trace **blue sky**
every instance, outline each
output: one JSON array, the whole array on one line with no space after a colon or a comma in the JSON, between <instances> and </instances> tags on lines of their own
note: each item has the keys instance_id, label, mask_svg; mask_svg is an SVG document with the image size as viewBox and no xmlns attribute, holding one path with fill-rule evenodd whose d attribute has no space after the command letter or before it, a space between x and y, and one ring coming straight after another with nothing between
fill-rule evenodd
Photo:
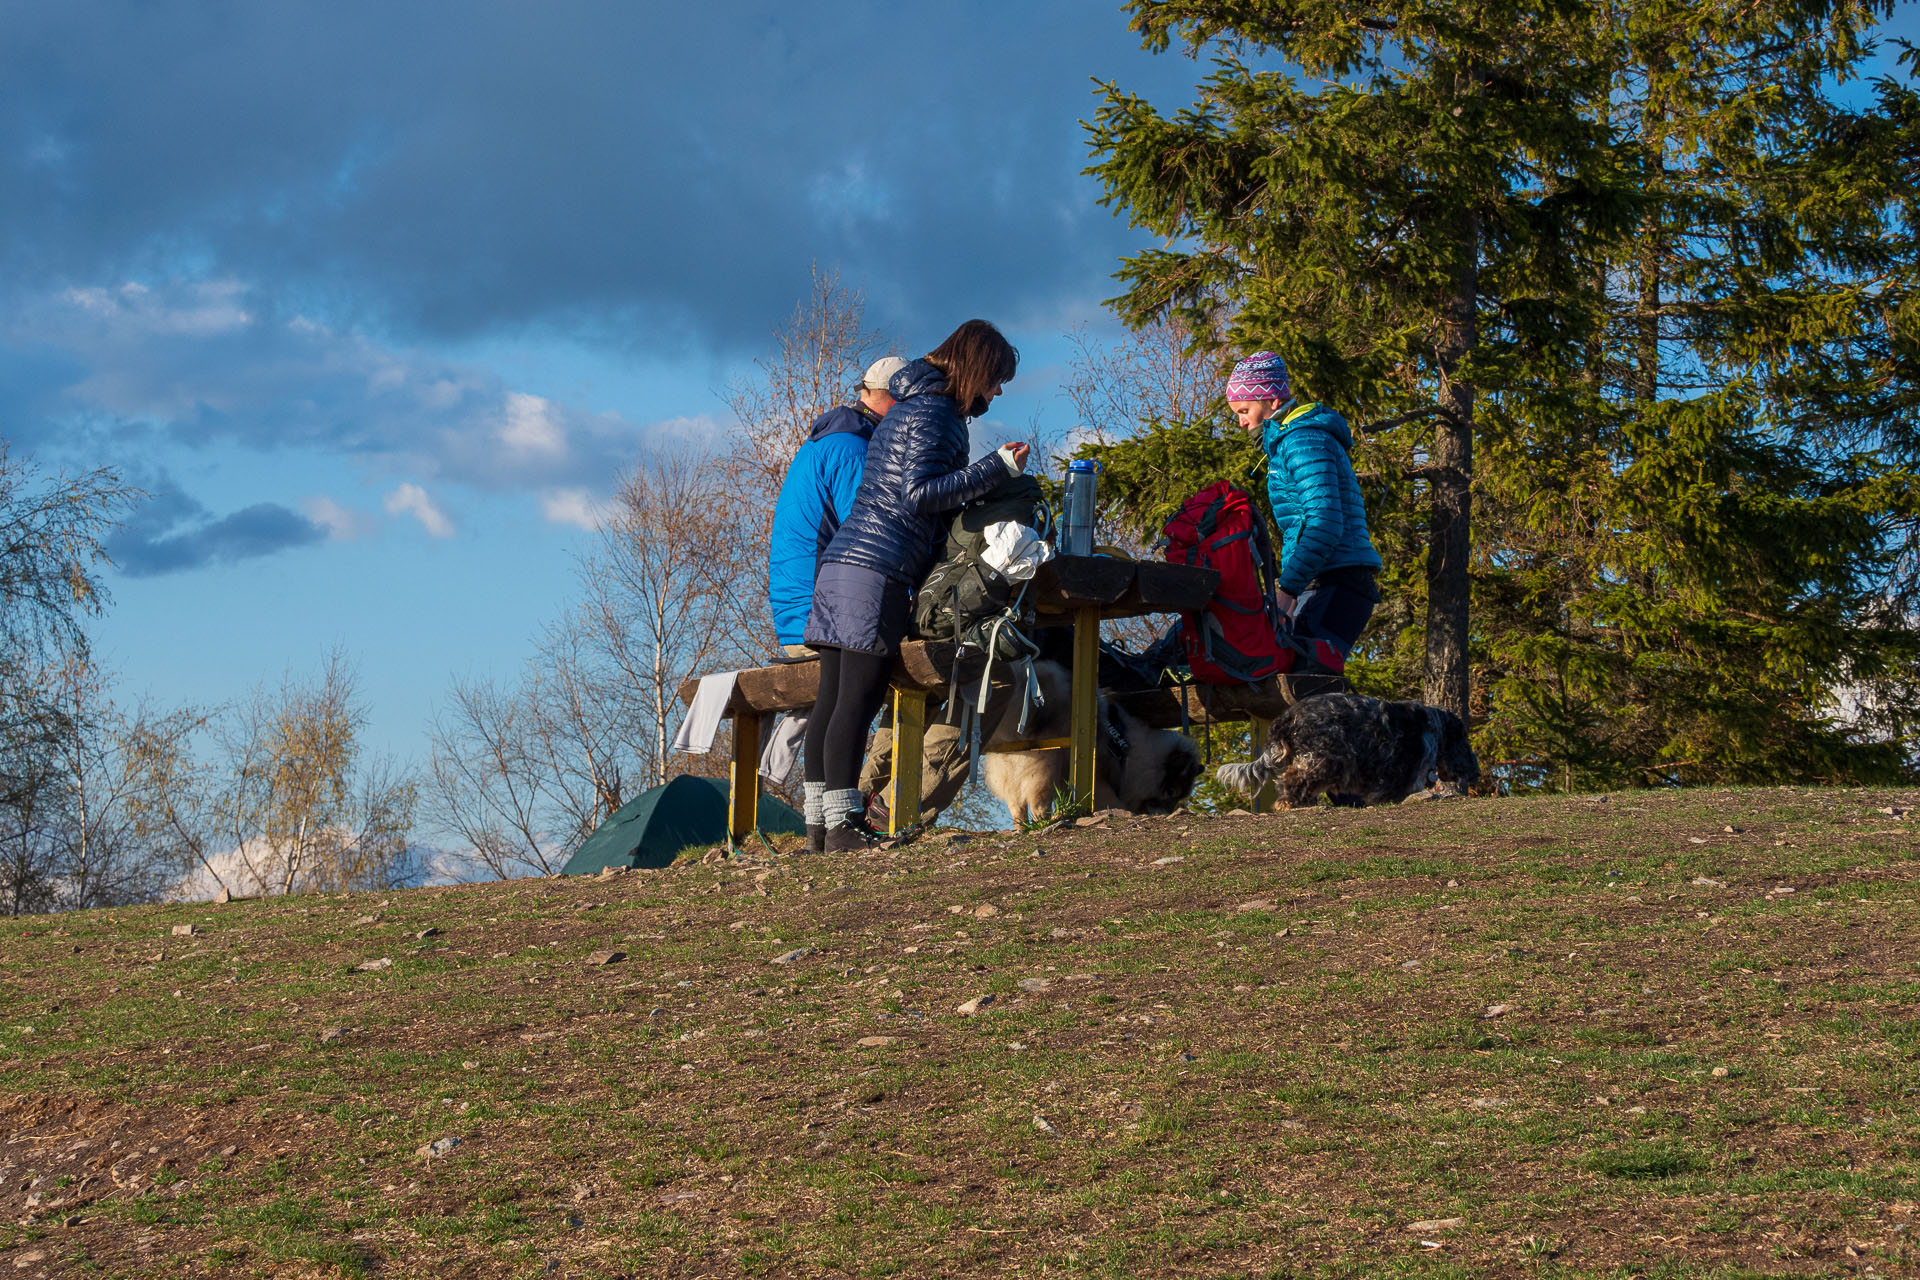
<instances>
[{"instance_id":1,"label":"blue sky","mask_svg":"<svg viewBox=\"0 0 1920 1280\"><path fill-rule=\"evenodd\" d=\"M1101 325L1115 260L1138 242L1097 202L1079 126L1099 76L1177 104L1198 70L1186 58L1144 55L1109 5L991 1L960 7L842 0L812 4L462 3L57 3L0 7L0 434L50 468L113 466L154 494L114 543L113 604L95 639L130 691L170 702L219 703L341 645L358 661L378 749L419 757L425 721L453 675L512 672L569 596L579 508L651 445L717 437L725 418L719 389L747 369L803 293L816 261L866 293L870 319L918 353L970 315L995 318L1028 356L994 416L1016 435L1033 419L1070 426L1057 383L1068 328Z\"/></svg>"},{"instance_id":2,"label":"blue sky","mask_svg":"<svg viewBox=\"0 0 1920 1280\"><path fill-rule=\"evenodd\" d=\"M421 757L424 724L452 676L513 671L572 592L572 561L586 538L573 516L649 446L718 436L722 387L760 355L820 263L866 294L871 320L919 353L970 315L997 320L1027 356L981 439L1074 425L1058 387L1071 327L1112 330L1100 309L1117 258L1140 245L1081 174L1095 77L1177 107L1206 68L1140 51L1115 5L1069 0L979 0L964 6L833 0L806 4L378 0L27 0L0 6L0 436L52 468L113 466L155 495L114 543L113 606L95 633L129 692L208 706L343 646L359 662L376 748Z\"/></svg>"}]
</instances>

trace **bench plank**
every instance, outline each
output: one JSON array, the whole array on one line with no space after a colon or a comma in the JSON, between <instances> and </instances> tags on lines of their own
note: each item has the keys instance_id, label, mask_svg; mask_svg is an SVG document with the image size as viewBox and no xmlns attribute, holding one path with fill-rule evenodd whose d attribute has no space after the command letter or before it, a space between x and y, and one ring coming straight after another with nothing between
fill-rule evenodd
<instances>
[{"instance_id":1,"label":"bench plank","mask_svg":"<svg viewBox=\"0 0 1920 1280\"><path fill-rule=\"evenodd\" d=\"M1134 692L1108 692L1107 697L1154 728L1178 728L1182 726L1181 707L1185 702L1187 723L1195 725L1236 722L1251 719L1269 724L1296 700L1322 693L1340 691L1346 686L1337 676L1317 675L1272 677L1251 685L1194 685Z\"/></svg>"},{"instance_id":2,"label":"bench plank","mask_svg":"<svg viewBox=\"0 0 1920 1280\"><path fill-rule=\"evenodd\" d=\"M1217 569L1157 562L1139 562L1133 584L1119 602L1119 606L1135 611L1136 615L1160 613L1198 612L1204 608L1219 586L1220 573Z\"/></svg>"},{"instance_id":3,"label":"bench plank","mask_svg":"<svg viewBox=\"0 0 1920 1280\"><path fill-rule=\"evenodd\" d=\"M765 714L795 710L813 705L817 698L819 667L817 659L742 670L737 673L734 696L725 714L731 716L742 709ZM907 641L902 646L892 673L893 686L924 692L944 691L947 687L956 647L950 642ZM700 682L695 678L683 682L676 693L682 703L690 705ZM978 671L977 664L970 662L962 668L962 679Z\"/></svg>"},{"instance_id":4,"label":"bench plank","mask_svg":"<svg viewBox=\"0 0 1920 1280\"><path fill-rule=\"evenodd\" d=\"M1029 597L1037 614L1075 615L1090 606L1103 614L1128 591L1135 578L1137 567L1135 562L1107 557L1058 555L1042 565L1032 581Z\"/></svg>"}]
</instances>

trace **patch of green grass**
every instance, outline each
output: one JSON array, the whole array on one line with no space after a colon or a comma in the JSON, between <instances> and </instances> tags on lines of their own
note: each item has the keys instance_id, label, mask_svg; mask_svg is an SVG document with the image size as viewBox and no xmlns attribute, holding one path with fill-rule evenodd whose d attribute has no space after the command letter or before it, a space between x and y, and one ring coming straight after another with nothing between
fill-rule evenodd
<instances>
[{"instance_id":1,"label":"patch of green grass","mask_svg":"<svg viewBox=\"0 0 1920 1280\"><path fill-rule=\"evenodd\" d=\"M1589 1155L1585 1163L1588 1168L1607 1177L1639 1181L1655 1181L1669 1179L1700 1170L1705 1164L1697 1154L1664 1142L1642 1143L1596 1151Z\"/></svg>"}]
</instances>

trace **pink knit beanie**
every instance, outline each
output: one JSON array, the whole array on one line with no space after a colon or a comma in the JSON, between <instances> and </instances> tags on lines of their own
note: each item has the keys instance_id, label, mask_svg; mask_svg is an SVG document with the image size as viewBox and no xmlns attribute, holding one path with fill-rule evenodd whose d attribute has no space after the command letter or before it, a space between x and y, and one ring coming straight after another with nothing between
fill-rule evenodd
<instances>
[{"instance_id":1,"label":"pink knit beanie","mask_svg":"<svg viewBox=\"0 0 1920 1280\"><path fill-rule=\"evenodd\" d=\"M1291 393L1288 370L1282 358L1272 351L1259 351L1241 360L1234 366L1227 385L1226 393L1228 400L1288 399Z\"/></svg>"}]
</instances>

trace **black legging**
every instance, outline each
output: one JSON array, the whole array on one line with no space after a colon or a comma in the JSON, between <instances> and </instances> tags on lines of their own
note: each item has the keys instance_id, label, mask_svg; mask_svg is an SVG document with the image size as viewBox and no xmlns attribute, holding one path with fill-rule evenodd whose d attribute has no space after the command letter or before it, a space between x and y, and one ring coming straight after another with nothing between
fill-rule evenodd
<instances>
[{"instance_id":1,"label":"black legging","mask_svg":"<svg viewBox=\"0 0 1920 1280\"><path fill-rule=\"evenodd\" d=\"M856 788L871 723L884 704L892 662L892 657L830 647L821 647L818 695L805 732L804 778L809 782L823 782L829 791Z\"/></svg>"}]
</instances>

